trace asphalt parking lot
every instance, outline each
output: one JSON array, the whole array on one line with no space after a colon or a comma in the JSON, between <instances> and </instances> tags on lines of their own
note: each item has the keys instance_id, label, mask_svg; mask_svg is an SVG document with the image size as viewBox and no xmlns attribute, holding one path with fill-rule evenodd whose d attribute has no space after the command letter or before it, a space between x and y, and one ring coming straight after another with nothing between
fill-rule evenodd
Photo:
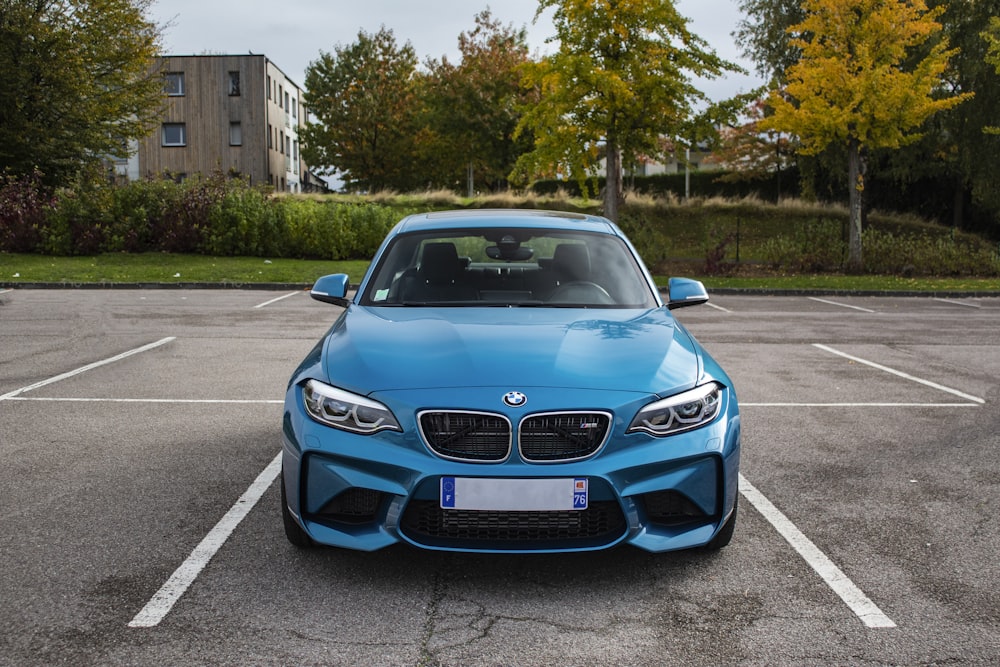
<instances>
[{"instance_id":1,"label":"asphalt parking lot","mask_svg":"<svg viewBox=\"0 0 1000 667\"><path fill-rule=\"evenodd\" d=\"M1000 298L714 296L709 305L677 311L678 317L721 362L736 382L744 419L740 520L732 544L718 553L690 552L654 555L629 548L565 556L486 556L428 553L401 546L369 554L324 549L296 550L283 537L275 478L284 385L293 368L336 317L337 308L312 301L305 292L165 290L0 290L0 665L601 665L998 664L1000 653Z\"/></svg>"}]
</instances>

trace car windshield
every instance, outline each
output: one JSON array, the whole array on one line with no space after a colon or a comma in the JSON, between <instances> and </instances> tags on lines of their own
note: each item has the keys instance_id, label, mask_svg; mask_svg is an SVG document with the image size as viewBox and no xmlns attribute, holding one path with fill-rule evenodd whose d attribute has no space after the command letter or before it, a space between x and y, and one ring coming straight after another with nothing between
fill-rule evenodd
<instances>
[{"instance_id":1,"label":"car windshield","mask_svg":"<svg viewBox=\"0 0 1000 667\"><path fill-rule=\"evenodd\" d=\"M493 228L410 233L397 236L383 254L361 298L361 304L371 306L498 306L645 308L655 305L654 296L630 249L620 238L606 234L562 230L514 228L510 229Z\"/></svg>"}]
</instances>

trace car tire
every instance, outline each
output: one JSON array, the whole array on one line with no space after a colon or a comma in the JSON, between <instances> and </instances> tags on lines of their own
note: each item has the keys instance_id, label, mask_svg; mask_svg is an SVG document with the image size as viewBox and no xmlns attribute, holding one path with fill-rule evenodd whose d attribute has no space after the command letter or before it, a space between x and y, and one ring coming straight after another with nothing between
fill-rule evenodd
<instances>
[{"instance_id":1,"label":"car tire","mask_svg":"<svg viewBox=\"0 0 1000 667\"><path fill-rule=\"evenodd\" d=\"M737 497L731 514L728 520L721 530L716 535L704 548L712 551L722 549L729 544L733 535L737 521L738 505L738 497Z\"/></svg>"},{"instance_id":2,"label":"car tire","mask_svg":"<svg viewBox=\"0 0 1000 667\"><path fill-rule=\"evenodd\" d=\"M314 546L315 543L298 523L292 515L288 508L286 492L283 471L280 476L281 504L283 523L286 537L290 543L299 548L306 548Z\"/></svg>"}]
</instances>

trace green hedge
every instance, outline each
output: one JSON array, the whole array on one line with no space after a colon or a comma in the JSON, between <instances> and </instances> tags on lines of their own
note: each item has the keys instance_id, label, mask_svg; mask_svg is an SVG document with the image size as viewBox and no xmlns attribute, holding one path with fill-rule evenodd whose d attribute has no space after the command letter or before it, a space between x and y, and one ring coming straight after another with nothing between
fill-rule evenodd
<instances>
[{"instance_id":1,"label":"green hedge","mask_svg":"<svg viewBox=\"0 0 1000 667\"><path fill-rule=\"evenodd\" d=\"M430 200L412 196L375 202L301 196L274 196L267 188L253 187L244 180L219 173L178 183L168 179L139 181L117 187L95 180L47 195L36 176L19 179L0 175L0 252L85 256L113 252L154 252L331 260L370 260L389 229L405 215L439 207ZM724 273L749 262L783 271L806 272L842 271L846 264L846 212L816 205L774 207L755 200L715 200L680 204L651 198L626 204L618 221L654 272L675 260L703 262L706 273ZM867 273L918 275L1000 275L1000 254L996 245L919 220L871 215L863 237L864 264ZM533 202L510 200L502 205L558 207L558 201ZM449 207L482 205L475 201L447 203Z\"/></svg>"},{"instance_id":2,"label":"green hedge","mask_svg":"<svg viewBox=\"0 0 1000 667\"><path fill-rule=\"evenodd\" d=\"M118 252L161 252L205 254L219 256L260 256L339 260L370 258L390 228L408 212L396 207L365 203L348 204L307 198L273 196L267 188L250 186L245 180L217 174L202 178L191 178L179 183L168 179L146 180L113 187L103 183L85 183L73 189L63 189L48 197L44 196L37 179L3 178L0 185L0 251L37 253L66 256Z\"/></svg>"}]
</instances>

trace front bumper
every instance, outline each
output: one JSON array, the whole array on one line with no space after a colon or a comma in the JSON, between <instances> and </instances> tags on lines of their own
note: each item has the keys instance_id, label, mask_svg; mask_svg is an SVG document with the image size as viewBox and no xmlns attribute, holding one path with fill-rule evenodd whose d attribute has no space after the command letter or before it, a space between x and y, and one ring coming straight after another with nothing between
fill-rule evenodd
<instances>
[{"instance_id":1,"label":"front bumper","mask_svg":"<svg viewBox=\"0 0 1000 667\"><path fill-rule=\"evenodd\" d=\"M369 551L402 541L426 549L503 553L601 550L624 542L655 553L706 545L727 521L736 501L740 451L740 422L735 397L728 392L722 415L706 427L664 438L622 433L635 408L630 405L619 411L608 441L597 454L584 460L544 464L524 462L516 453L500 463L477 463L444 459L427 448L403 415L417 412L392 406L405 431L363 436L339 431L312 421L301 408L297 387L290 388L283 421L283 472L289 511L313 540L320 544ZM589 505L586 510L514 512L441 509L438 488L442 477L493 477L523 479L583 478L589 482ZM580 405L578 396L567 399Z\"/></svg>"}]
</instances>

